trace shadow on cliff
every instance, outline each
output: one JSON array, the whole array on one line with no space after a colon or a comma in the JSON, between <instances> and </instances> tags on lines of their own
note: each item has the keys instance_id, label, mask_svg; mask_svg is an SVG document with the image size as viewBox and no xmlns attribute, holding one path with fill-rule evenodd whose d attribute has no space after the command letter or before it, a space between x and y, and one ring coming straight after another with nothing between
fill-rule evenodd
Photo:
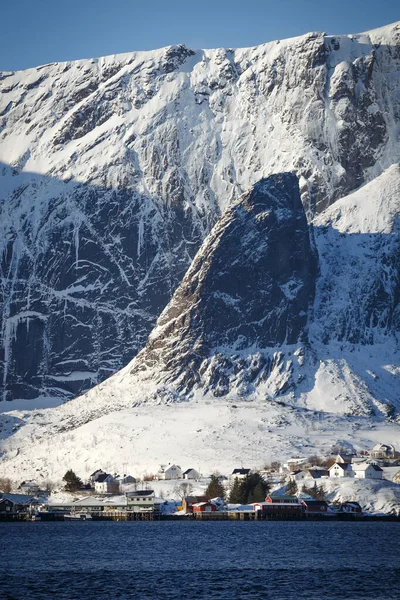
<instances>
[{"instance_id":1,"label":"shadow on cliff","mask_svg":"<svg viewBox=\"0 0 400 600\"><path fill-rule=\"evenodd\" d=\"M0 377L3 387L2 399L9 400L45 396L60 397L60 402L81 393L127 364L143 346L159 315L178 286L203 240L204 228L203 216L179 206L164 205L161 200L141 195L130 189L109 189L71 181L67 182L32 173L20 173L8 165L0 164L1 219L0 223L1 273L1 332ZM324 359L329 358L330 344L335 342L335 361L340 343L350 356L353 348L370 348L380 335L389 336L400 329L398 319L399 279L398 254L391 252L393 286L387 286L388 252L394 237L383 234L344 234L327 227L315 231L316 237L325 236L331 247L338 250L336 263L331 262L332 278L323 274L316 280L316 298L309 311L310 338L301 340L310 348L324 347ZM385 263L381 273L365 269L365 278L361 282L356 264L349 249L363 248L365 258L372 253ZM364 378L370 369L380 370L381 382L372 381L375 397L386 403L391 374L374 360L374 366L360 367L359 376ZM313 390L319 359L318 355L298 387L303 392ZM340 287L339 283L344 273L358 278L350 288ZM346 296L336 303L338 292Z\"/></svg>"},{"instance_id":2,"label":"shadow on cliff","mask_svg":"<svg viewBox=\"0 0 400 600\"><path fill-rule=\"evenodd\" d=\"M68 399L84 391L127 364L142 347L158 316L182 278L202 241L204 224L200 215L179 205L167 205L159 199L139 194L129 188L111 189L70 181L64 181L38 174L21 172L10 166L0 163L0 247L1 253L0 330L1 334L0 367L1 399L9 400L50 396Z\"/></svg>"}]
</instances>

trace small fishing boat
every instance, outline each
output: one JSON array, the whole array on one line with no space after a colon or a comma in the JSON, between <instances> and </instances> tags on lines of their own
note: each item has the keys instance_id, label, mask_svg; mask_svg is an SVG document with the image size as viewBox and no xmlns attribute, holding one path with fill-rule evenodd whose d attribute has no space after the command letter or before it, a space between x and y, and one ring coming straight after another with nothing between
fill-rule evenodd
<instances>
[{"instance_id":1,"label":"small fishing boat","mask_svg":"<svg viewBox=\"0 0 400 600\"><path fill-rule=\"evenodd\" d=\"M64 515L64 521L81 521L92 520L92 517L90 513L70 513Z\"/></svg>"}]
</instances>

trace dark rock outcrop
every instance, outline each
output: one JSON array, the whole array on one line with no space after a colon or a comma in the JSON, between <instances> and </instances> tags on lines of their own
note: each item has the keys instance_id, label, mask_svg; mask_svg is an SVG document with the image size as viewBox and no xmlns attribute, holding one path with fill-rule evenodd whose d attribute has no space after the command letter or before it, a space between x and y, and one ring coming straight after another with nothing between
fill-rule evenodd
<instances>
[{"instance_id":1,"label":"dark rock outcrop","mask_svg":"<svg viewBox=\"0 0 400 600\"><path fill-rule=\"evenodd\" d=\"M249 356L262 349L275 349L307 343L307 324L310 305L314 296L317 265L310 241L310 233L299 192L298 181L294 174L283 173L261 180L221 217L196 256L190 269L161 316L144 350L134 362L132 373L151 367L161 368L170 380L177 380L179 388L187 391L200 381L203 373L208 370L207 382L216 394L228 391L230 374L247 372L249 384L263 372L265 378L284 359L279 351L272 359L261 355L239 358L243 350Z\"/></svg>"}]
</instances>

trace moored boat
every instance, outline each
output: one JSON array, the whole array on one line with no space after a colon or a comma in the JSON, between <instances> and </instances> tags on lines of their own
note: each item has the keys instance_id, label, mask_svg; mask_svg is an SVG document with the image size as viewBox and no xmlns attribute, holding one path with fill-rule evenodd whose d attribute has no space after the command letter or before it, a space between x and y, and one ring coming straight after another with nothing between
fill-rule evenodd
<instances>
[{"instance_id":1,"label":"moored boat","mask_svg":"<svg viewBox=\"0 0 400 600\"><path fill-rule=\"evenodd\" d=\"M71 521L81 521L92 520L92 517L90 513L70 513L64 515L64 520Z\"/></svg>"}]
</instances>

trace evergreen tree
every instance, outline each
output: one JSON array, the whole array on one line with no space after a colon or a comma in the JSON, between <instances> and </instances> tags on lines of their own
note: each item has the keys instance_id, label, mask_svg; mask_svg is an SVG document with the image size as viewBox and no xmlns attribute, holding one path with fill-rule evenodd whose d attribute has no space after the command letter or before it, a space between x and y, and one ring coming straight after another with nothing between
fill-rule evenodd
<instances>
[{"instance_id":1,"label":"evergreen tree","mask_svg":"<svg viewBox=\"0 0 400 600\"><path fill-rule=\"evenodd\" d=\"M287 485L286 490L286 494L289 495L296 495L296 494L298 490L297 484L295 481L291 480Z\"/></svg>"},{"instance_id":2,"label":"evergreen tree","mask_svg":"<svg viewBox=\"0 0 400 600\"><path fill-rule=\"evenodd\" d=\"M270 486L259 473L255 472L256 473L250 473L245 479L241 480L235 479L230 491L229 502L235 503L248 504L255 502L265 501L265 499L269 491Z\"/></svg>"},{"instance_id":3,"label":"evergreen tree","mask_svg":"<svg viewBox=\"0 0 400 600\"><path fill-rule=\"evenodd\" d=\"M254 497L254 502L264 502L268 493L269 489L269 485L265 485L264 486L262 482L259 482L254 489L253 495Z\"/></svg>"},{"instance_id":4,"label":"evergreen tree","mask_svg":"<svg viewBox=\"0 0 400 600\"><path fill-rule=\"evenodd\" d=\"M205 495L209 499L219 497L225 500L225 495L226 493L219 476L212 473L210 483L205 491Z\"/></svg>"},{"instance_id":5,"label":"evergreen tree","mask_svg":"<svg viewBox=\"0 0 400 600\"><path fill-rule=\"evenodd\" d=\"M243 503L241 497L242 499L241 483L238 478L235 478L233 484L231 485L229 497L229 502L235 504L239 503Z\"/></svg>"},{"instance_id":6,"label":"evergreen tree","mask_svg":"<svg viewBox=\"0 0 400 600\"><path fill-rule=\"evenodd\" d=\"M81 479L75 474L73 470L69 469L65 474L62 480L66 482L64 488L67 491L73 492L78 490L82 488L83 485Z\"/></svg>"},{"instance_id":7,"label":"evergreen tree","mask_svg":"<svg viewBox=\"0 0 400 600\"><path fill-rule=\"evenodd\" d=\"M318 489L318 494L317 499L320 500L325 500L325 491L322 485L320 485Z\"/></svg>"},{"instance_id":8,"label":"evergreen tree","mask_svg":"<svg viewBox=\"0 0 400 600\"><path fill-rule=\"evenodd\" d=\"M254 496L254 492L252 491L251 490L247 498L247 504L252 504L256 501Z\"/></svg>"}]
</instances>

